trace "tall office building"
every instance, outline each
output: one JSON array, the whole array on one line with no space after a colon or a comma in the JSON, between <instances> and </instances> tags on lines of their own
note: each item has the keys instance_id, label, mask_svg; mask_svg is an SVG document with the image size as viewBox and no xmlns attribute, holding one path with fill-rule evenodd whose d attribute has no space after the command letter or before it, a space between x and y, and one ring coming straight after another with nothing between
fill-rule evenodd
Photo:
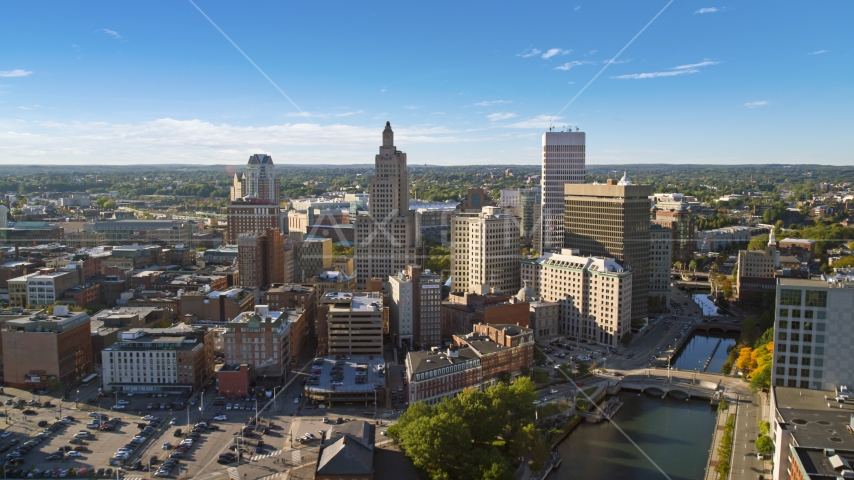
<instances>
[{"instance_id":1,"label":"tall office building","mask_svg":"<svg viewBox=\"0 0 854 480\"><path fill-rule=\"evenodd\" d=\"M564 184L584 184L585 166L585 132L545 132L542 138L542 212L541 216L542 226L542 237L539 246L539 252L555 251L559 252L564 245Z\"/></svg>"},{"instance_id":2,"label":"tall office building","mask_svg":"<svg viewBox=\"0 0 854 480\"><path fill-rule=\"evenodd\" d=\"M457 214L452 218L451 233L451 252L452 292L468 292L480 294L487 293L487 288L507 294L514 294L519 291L520 281L519 261L520 257L519 240L520 235L519 224L516 217L502 212L499 207L483 207L479 212L471 210Z\"/></svg>"},{"instance_id":3,"label":"tall office building","mask_svg":"<svg viewBox=\"0 0 854 480\"><path fill-rule=\"evenodd\" d=\"M389 277L390 295L389 319L392 337L398 346L418 344L424 347L431 347L441 344L441 326L440 309L442 301L441 286L441 278L428 270L423 272L419 266L409 266L406 271L401 272L394 276Z\"/></svg>"},{"instance_id":4,"label":"tall office building","mask_svg":"<svg viewBox=\"0 0 854 480\"><path fill-rule=\"evenodd\" d=\"M672 260L682 262L686 267L689 262L694 259L694 253L696 246L696 241L695 237L696 229L696 224L694 216L691 212L687 202L683 202L672 208L655 210L655 218L652 222L671 230L673 244L672 251Z\"/></svg>"},{"instance_id":5,"label":"tall office building","mask_svg":"<svg viewBox=\"0 0 854 480\"><path fill-rule=\"evenodd\" d=\"M542 186L538 186L531 188L526 188L520 189L520 219L521 239L528 241L536 248L540 248L541 238L542 190Z\"/></svg>"},{"instance_id":6,"label":"tall office building","mask_svg":"<svg viewBox=\"0 0 854 480\"><path fill-rule=\"evenodd\" d=\"M773 386L834 391L844 385L851 386L851 373L854 368L854 359L849 352L854 335L854 275L840 273L811 279L777 278L774 355L771 380Z\"/></svg>"},{"instance_id":7,"label":"tall office building","mask_svg":"<svg viewBox=\"0 0 854 480\"><path fill-rule=\"evenodd\" d=\"M355 226L356 239L355 246L355 255L358 284L364 286L368 278L386 278L403 270L409 265L416 263L416 237L414 216L409 207L409 179L406 154L395 147L393 133L388 121L382 135L383 143L375 160L375 172L370 179L370 212L360 212L356 219Z\"/></svg>"},{"instance_id":8,"label":"tall office building","mask_svg":"<svg viewBox=\"0 0 854 480\"><path fill-rule=\"evenodd\" d=\"M282 219L279 204L272 204L269 200L249 197L235 199L227 206L227 242L233 244L237 243L237 239L243 234L249 234L274 228L282 230Z\"/></svg>"},{"instance_id":9,"label":"tall office building","mask_svg":"<svg viewBox=\"0 0 854 480\"><path fill-rule=\"evenodd\" d=\"M634 272L633 284L632 319L636 321L647 317L650 255L650 203L648 198L651 193L651 187L643 185L634 185L625 174L620 181L610 180L605 184L565 185L565 228L564 243L566 248L578 249L581 255L604 256L611 257Z\"/></svg>"},{"instance_id":10,"label":"tall office building","mask_svg":"<svg viewBox=\"0 0 854 480\"><path fill-rule=\"evenodd\" d=\"M238 175L236 172L233 179L233 184L230 190L230 200L234 201L240 198L249 196L259 199L265 199L276 205L280 204L280 180L275 177L275 168L271 156L266 154L253 154L249 159L245 173Z\"/></svg>"},{"instance_id":11,"label":"tall office building","mask_svg":"<svg viewBox=\"0 0 854 480\"><path fill-rule=\"evenodd\" d=\"M276 283L283 283L285 279L284 238L277 228L260 232L248 233L240 236L237 241L238 247L238 263L240 283L243 287L253 288Z\"/></svg>"},{"instance_id":12,"label":"tall office building","mask_svg":"<svg viewBox=\"0 0 854 480\"><path fill-rule=\"evenodd\" d=\"M654 304L660 307L665 307L669 305L671 296L670 294L672 255L673 246L672 241L673 236L671 230L655 223L650 223L650 275L649 296L653 300Z\"/></svg>"},{"instance_id":13,"label":"tall office building","mask_svg":"<svg viewBox=\"0 0 854 480\"><path fill-rule=\"evenodd\" d=\"M0 228L7 228L8 226L8 218L9 208L4 205L0 204Z\"/></svg>"}]
</instances>

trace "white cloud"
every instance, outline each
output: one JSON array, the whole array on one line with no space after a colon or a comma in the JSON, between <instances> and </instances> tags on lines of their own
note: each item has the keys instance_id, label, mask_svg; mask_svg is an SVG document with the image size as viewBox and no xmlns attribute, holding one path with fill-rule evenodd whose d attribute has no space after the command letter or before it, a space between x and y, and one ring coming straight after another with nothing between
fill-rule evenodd
<instances>
[{"instance_id":1,"label":"white cloud","mask_svg":"<svg viewBox=\"0 0 854 480\"><path fill-rule=\"evenodd\" d=\"M653 72L615 76L610 77L616 79L643 79L675 76L691 74L700 72L696 69L684 69L678 70L657 72Z\"/></svg>"},{"instance_id":2,"label":"white cloud","mask_svg":"<svg viewBox=\"0 0 854 480\"><path fill-rule=\"evenodd\" d=\"M572 68L583 65L587 64L591 64L596 63L591 61L571 61L559 66L555 67L556 70L568 71Z\"/></svg>"},{"instance_id":3,"label":"white cloud","mask_svg":"<svg viewBox=\"0 0 854 480\"><path fill-rule=\"evenodd\" d=\"M542 56L543 59L548 59L554 56L559 55L565 55L571 53L571 50L566 50L559 48L552 48L545 52Z\"/></svg>"},{"instance_id":4,"label":"white cloud","mask_svg":"<svg viewBox=\"0 0 854 480\"><path fill-rule=\"evenodd\" d=\"M115 31L105 28L100 30L108 35L112 36L117 39L123 39L123 37Z\"/></svg>"},{"instance_id":5,"label":"white cloud","mask_svg":"<svg viewBox=\"0 0 854 480\"><path fill-rule=\"evenodd\" d=\"M563 117L557 117L546 115L540 115L514 123L506 125L504 126L511 128L536 129L540 129L544 131L548 128L550 124L560 121Z\"/></svg>"},{"instance_id":6,"label":"white cloud","mask_svg":"<svg viewBox=\"0 0 854 480\"><path fill-rule=\"evenodd\" d=\"M363 113L365 112L362 109L357 111L346 112L338 113L329 113L307 112L306 111L300 112L289 112L285 115L290 118L302 118L323 119L335 117L346 117Z\"/></svg>"},{"instance_id":7,"label":"white cloud","mask_svg":"<svg viewBox=\"0 0 854 480\"><path fill-rule=\"evenodd\" d=\"M506 100L497 100L493 101L485 101L479 102L474 104L474 106L486 107L495 105L504 104L508 104L512 103L512 101Z\"/></svg>"},{"instance_id":8,"label":"white cloud","mask_svg":"<svg viewBox=\"0 0 854 480\"><path fill-rule=\"evenodd\" d=\"M668 77L686 75L697 73L700 71L699 68L707 66L719 64L720 62L713 61L706 59L704 61L693 64L687 64L673 67L668 71L651 72L634 74L629 74L617 76L612 76L613 79L644 79L664 77Z\"/></svg>"},{"instance_id":9,"label":"white cloud","mask_svg":"<svg viewBox=\"0 0 854 480\"><path fill-rule=\"evenodd\" d=\"M440 112L436 111L438 112L431 112L431 115L445 115L445 112Z\"/></svg>"},{"instance_id":10,"label":"white cloud","mask_svg":"<svg viewBox=\"0 0 854 480\"><path fill-rule=\"evenodd\" d=\"M0 71L0 77L8 78L17 77L25 77L32 74L34 72L21 69L15 69L8 71Z\"/></svg>"},{"instance_id":11,"label":"white cloud","mask_svg":"<svg viewBox=\"0 0 854 480\"><path fill-rule=\"evenodd\" d=\"M243 165L248 154L262 151L271 153L277 164L333 163L337 164L368 163L372 161L386 118L372 123L368 126L333 123L321 125L299 120L295 123L259 126L216 124L197 119L189 120L163 118L145 122L121 124L102 122L81 123L41 122L19 122L9 119L0 119L0 164L20 164L36 162L44 164L89 164L93 162L119 164L179 163ZM450 144L488 142L497 135L492 129L454 129L433 125L393 125L399 145L432 144ZM490 136L484 137L477 135L482 131L490 131Z\"/></svg>"},{"instance_id":12,"label":"white cloud","mask_svg":"<svg viewBox=\"0 0 854 480\"><path fill-rule=\"evenodd\" d=\"M515 55L518 57L527 58L536 56L542 53L542 51L538 49L529 47L522 52L518 54Z\"/></svg>"},{"instance_id":13,"label":"white cloud","mask_svg":"<svg viewBox=\"0 0 854 480\"><path fill-rule=\"evenodd\" d=\"M591 55L594 54L598 52L598 50L594 50L596 49L592 50L587 54Z\"/></svg>"},{"instance_id":14,"label":"white cloud","mask_svg":"<svg viewBox=\"0 0 854 480\"><path fill-rule=\"evenodd\" d=\"M578 5L574 7L574 11L578 11L581 7L582 6Z\"/></svg>"},{"instance_id":15,"label":"white cloud","mask_svg":"<svg viewBox=\"0 0 854 480\"><path fill-rule=\"evenodd\" d=\"M823 54L827 52L827 50L816 50L818 51L809 52L808 55L816 55Z\"/></svg>"},{"instance_id":16,"label":"white cloud","mask_svg":"<svg viewBox=\"0 0 854 480\"><path fill-rule=\"evenodd\" d=\"M747 108L753 108L766 106L770 104L770 102L766 101L755 101L753 102L744 103Z\"/></svg>"},{"instance_id":17,"label":"white cloud","mask_svg":"<svg viewBox=\"0 0 854 480\"><path fill-rule=\"evenodd\" d=\"M688 64L675 67L672 68L680 70L683 69L693 69L706 66L715 65L722 62L711 61L707 59L702 62L693 64Z\"/></svg>"},{"instance_id":18,"label":"white cloud","mask_svg":"<svg viewBox=\"0 0 854 480\"><path fill-rule=\"evenodd\" d=\"M347 112L346 112L334 114L335 117L345 117L360 114L365 112L362 110L357 110L359 111Z\"/></svg>"},{"instance_id":19,"label":"white cloud","mask_svg":"<svg viewBox=\"0 0 854 480\"><path fill-rule=\"evenodd\" d=\"M719 9L715 7L709 7L705 8L702 8L694 12L695 16L696 14L700 14L713 13L719 11Z\"/></svg>"},{"instance_id":20,"label":"white cloud","mask_svg":"<svg viewBox=\"0 0 854 480\"><path fill-rule=\"evenodd\" d=\"M408 110L417 110L418 108L417 106L413 105L410 105L402 107Z\"/></svg>"},{"instance_id":21,"label":"white cloud","mask_svg":"<svg viewBox=\"0 0 854 480\"><path fill-rule=\"evenodd\" d=\"M36 105L26 106L22 105L17 107L20 109L25 110L30 111L28 110L33 110L39 107L40 107L40 105Z\"/></svg>"},{"instance_id":22,"label":"white cloud","mask_svg":"<svg viewBox=\"0 0 854 480\"><path fill-rule=\"evenodd\" d=\"M575 82L572 81L568 82L568 84L575 84L573 83Z\"/></svg>"},{"instance_id":23,"label":"white cloud","mask_svg":"<svg viewBox=\"0 0 854 480\"><path fill-rule=\"evenodd\" d=\"M518 116L514 113L510 112L499 112L488 115L487 118L491 121L495 121L506 120Z\"/></svg>"},{"instance_id":24,"label":"white cloud","mask_svg":"<svg viewBox=\"0 0 854 480\"><path fill-rule=\"evenodd\" d=\"M380 91L380 93L385 93L387 91L385 85Z\"/></svg>"}]
</instances>

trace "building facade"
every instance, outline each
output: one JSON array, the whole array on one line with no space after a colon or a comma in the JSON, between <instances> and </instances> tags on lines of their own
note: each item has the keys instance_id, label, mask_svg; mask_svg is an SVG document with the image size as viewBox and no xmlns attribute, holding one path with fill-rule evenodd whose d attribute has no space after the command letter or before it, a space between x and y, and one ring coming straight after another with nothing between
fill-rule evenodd
<instances>
[{"instance_id":1,"label":"building facade","mask_svg":"<svg viewBox=\"0 0 854 480\"><path fill-rule=\"evenodd\" d=\"M230 190L230 198L232 202L244 197L251 196L258 199L264 199L275 205L280 204L280 181L275 175L275 168L271 156L266 154L253 154L249 159L245 173L238 175L236 172L233 179L233 184Z\"/></svg>"},{"instance_id":2,"label":"building facade","mask_svg":"<svg viewBox=\"0 0 854 480\"><path fill-rule=\"evenodd\" d=\"M182 326L162 329L131 329L120 334L118 341L102 351L102 364L103 388L107 391L117 390L127 392L196 392L214 378L214 333L210 330Z\"/></svg>"},{"instance_id":3,"label":"building facade","mask_svg":"<svg viewBox=\"0 0 854 480\"><path fill-rule=\"evenodd\" d=\"M742 250L738 251L736 277L737 293L739 300L749 300L765 291L773 291L776 287L776 275L780 260L780 254L777 250L776 235L772 228L767 246L764 250Z\"/></svg>"},{"instance_id":4,"label":"building facade","mask_svg":"<svg viewBox=\"0 0 854 480\"><path fill-rule=\"evenodd\" d=\"M583 184L585 173L586 145L586 134L582 132L558 132L550 131L543 134L542 141L542 175L541 179L542 191L542 239L538 251L542 253L548 251L558 251L565 246L564 235L565 222L564 217L565 200L564 195L564 185L569 184Z\"/></svg>"},{"instance_id":5,"label":"building facade","mask_svg":"<svg viewBox=\"0 0 854 480\"><path fill-rule=\"evenodd\" d=\"M291 359L290 345L291 323L289 319L291 312L298 317L302 312L289 311L269 311L266 305L256 305L254 311L242 313L226 324L226 330L223 335L225 347L225 362L231 364L252 364L256 375L265 375L275 377L281 377L282 381L286 380L290 369Z\"/></svg>"},{"instance_id":6,"label":"building facade","mask_svg":"<svg viewBox=\"0 0 854 480\"><path fill-rule=\"evenodd\" d=\"M416 236L414 215L409 208L409 179L406 153L398 150L394 145L393 132L388 121L382 134L383 143L375 160L375 172L370 179L370 211L366 214L361 214L356 217L355 226L356 236L355 255L358 284L363 287L369 278L377 277L386 278L404 269L409 265L416 264Z\"/></svg>"},{"instance_id":7,"label":"building facade","mask_svg":"<svg viewBox=\"0 0 854 480\"><path fill-rule=\"evenodd\" d=\"M670 229L663 227L660 224L650 223L650 269L649 292L650 299L654 299L655 304L662 308L670 305L670 293L672 257L673 235Z\"/></svg>"},{"instance_id":8,"label":"building facade","mask_svg":"<svg viewBox=\"0 0 854 480\"><path fill-rule=\"evenodd\" d=\"M691 212L687 203L680 203L676 206L662 210L656 209L654 223L669 229L672 235L672 262L680 261L684 266L691 262L694 258L695 246L696 223L694 215Z\"/></svg>"},{"instance_id":9,"label":"building facade","mask_svg":"<svg viewBox=\"0 0 854 480\"><path fill-rule=\"evenodd\" d=\"M296 243L294 268L296 281L303 282L308 278L319 275L322 271L330 269L333 260L332 251L332 239L308 238Z\"/></svg>"},{"instance_id":10,"label":"building facade","mask_svg":"<svg viewBox=\"0 0 854 480\"><path fill-rule=\"evenodd\" d=\"M243 234L249 234L266 231L270 229L282 229L280 210L279 204L271 204L269 200L248 197L234 200L227 206L227 241L233 244L237 243L237 239Z\"/></svg>"},{"instance_id":11,"label":"building facade","mask_svg":"<svg viewBox=\"0 0 854 480\"><path fill-rule=\"evenodd\" d=\"M406 271L401 272L397 275L389 277L390 299L389 312L390 328L393 340L398 347L406 345L435 346L441 342L441 322L440 309L442 300L441 289L441 278L429 271L422 272L420 267L414 266L408 266Z\"/></svg>"},{"instance_id":12,"label":"building facade","mask_svg":"<svg viewBox=\"0 0 854 480\"><path fill-rule=\"evenodd\" d=\"M244 233L237 239L238 249L238 264L241 285L248 288L254 288L275 283L283 283L285 279L284 270L285 266L284 257L284 236L280 233L278 228L271 228L262 232Z\"/></svg>"},{"instance_id":13,"label":"building facade","mask_svg":"<svg viewBox=\"0 0 854 480\"><path fill-rule=\"evenodd\" d=\"M74 387L86 376L92 372L93 364L90 319L85 312L69 312L66 306L55 306L53 315L48 315L40 312L27 317L4 321L2 336L2 350L5 385L25 389L50 389Z\"/></svg>"},{"instance_id":14,"label":"building facade","mask_svg":"<svg viewBox=\"0 0 854 480\"><path fill-rule=\"evenodd\" d=\"M854 275L829 275L822 278L806 279L778 278L776 300L774 358L772 365L772 385L815 390L836 390L841 386L851 384L854 361L849 353L851 343L854 339Z\"/></svg>"},{"instance_id":15,"label":"building facade","mask_svg":"<svg viewBox=\"0 0 854 480\"><path fill-rule=\"evenodd\" d=\"M382 297L378 294L343 292L328 292L321 299L321 304L324 308L327 333L327 346L329 355L383 355L383 344L384 308L382 304Z\"/></svg>"},{"instance_id":16,"label":"building facade","mask_svg":"<svg viewBox=\"0 0 854 480\"><path fill-rule=\"evenodd\" d=\"M94 223L94 231L105 234L107 244L117 244L132 236L141 240L148 241L158 240L162 241L167 245L176 245L180 244L191 245L195 224L191 222L172 220L119 220L117 221L103 221Z\"/></svg>"},{"instance_id":17,"label":"building facade","mask_svg":"<svg viewBox=\"0 0 854 480\"><path fill-rule=\"evenodd\" d=\"M469 211L456 214L452 219L451 252L452 292L462 292L483 293L490 289L499 292L512 294L518 290L520 285L519 266L520 253L519 244L520 233L518 219L511 215L502 213L498 207L482 207L480 212Z\"/></svg>"},{"instance_id":18,"label":"building facade","mask_svg":"<svg viewBox=\"0 0 854 480\"><path fill-rule=\"evenodd\" d=\"M587 340L616 347L620 341L631 329L634 273L611 258L581 256L575 251L564 249L560 254L548 253L535 260L523 260L524 270L539 270L536 275L530 274L538 282L532 286L543 301L560 304L560 321L561 333L569 337Z\"/></svg>"},{"instance_id":19,"label":"building facade","mask_svg":"<svg viewBox=\"0 0 854 480\"><path fill-rule=\"evenodd\" d=\"M611 257L625 267L633 271L632 288L633 297L631 311L633 321L639 322L647 316L649 289L650 236L649 229L650 186L633 185L625 173L621 181L610 180L604 185L566 185L565 236L565 248L579 250L580 255L589 256Z\"/></svg>"}]
</instances>

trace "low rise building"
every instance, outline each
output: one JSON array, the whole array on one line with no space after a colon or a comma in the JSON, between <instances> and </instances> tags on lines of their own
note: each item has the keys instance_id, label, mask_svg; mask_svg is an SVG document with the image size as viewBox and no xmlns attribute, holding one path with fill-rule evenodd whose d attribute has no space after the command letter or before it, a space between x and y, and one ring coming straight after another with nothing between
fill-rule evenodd
<instances>
[{"instance_id":1,"label":"low rise building","mask_svg":"<svg viewBox=\"0 0 854 480\"><path fill-rule=\"evenodd\" d=\"M496 384L502 377L511 378L518 376L525 370L533 366L534 335L532 329L511 325L499 325L477 324L469 335L454 336L454 344L461 348L467 346L473 349L482 361L482 384Z\"/></svg>"},{"instance_id":2,"label":"low rise building","mask_svg":"<svg viewBox=\"0 0 854 480\"><path fill-rule=\"evenodd\" d=\"M102 221L94 223L94 231L105 234L107 244L118 244L131 236L147 241L159 240L168 245L176 245L180 244L191 245L194 229L198 227L194 222L175 220L120 220L118 221Z\"/></svg>"},{"instance_id":3,"label":"low rise building","mask_svg":"<svg viewBox=\"0 0 854 480\"><path fill-rule=\"evenodd\" d=\"M718 252L731 245L746 244L750 241L752 231L752 227L742 226L733 226L710 230L700 231L695 232L696 252L703 254L707 254L713 252Z\"/></svg>"},{"instance_id":4,"label":"low rise building","mask_svg":"<svg viewBox=\"0 0 854 480\"><path fill-rule=\"evenodd\" d=\"M287 378L291 365L290 346L291 323L289 319L292 312L296 320L302 312L288 311L270 311L266 305L256 305L253 312L243 312L226 324L224 336L225 362L236 364L252 364L257 375L279 378L273 381L281 384Z\"/></svg>"},{"instance_id":5,"label":"low rise building","mask_svg":"<svg viewBox=\"0 0 854 480\"><path fill-rule=\"evenodd\" d=\"M49 306L55 304L62 296L65 291L81 283L80 274L77 270L57 270L49 268L40 269L38 274L27 277L27 304L33 306Z\"/></svg>"},{"instance_id":6,"label":"low rise building","mask_svg":"<svg viewBox=\"0 0 854 480\"><path fill-rule=\"evenodd\" d=\"M78 232L69 232L65 233L65 242L69 247L80 248L89 248L103 246L107 245L107 238L105 233L92 231L82 231Z\"/></svg>"},{"instance_id":7,"label":"low rise building","mask_svg":"<svg viewBox=\"0 0 854 480\"><path fill-rule=\"evenodd\" d=\"M83 309L87 309L91 306L101 303L100 284L92 282L78 285L67 290L63 293L62 299L58 300L59 303L71 305Z\"/></svg>"},{"instance_id":8,"label":"low rise building","mask_svg":"<svg viewBox=\"0 0 854 480\"><path fill-rule=\"evenodd\" d=\"M181 326L162 329L132 329L121 333L118 341L102 351L102 362L103 388L107 391L117 390L127 392L179 392L183 393L196 392L213 379L214 340L212 332L204 329Z\"/></svg>"},{"instance_id":9,"label":"low rise building","mask_svg":"<svg viewBox=\"0 0 854 480\"><path fill-rule=\"evenodd\" d=\"M327 341L329 355L375 355L382 358L383 352L383 342L384 310L388 308L383 306L382 298L379 294L344 292L328 292L321 298L321 303L325 308L325 322L328 328Z\"/></svg>"},{"instance_id":10,"label":"low rise building","mask_svg":"<svg viewBox=\"0 0 854 480\"><path fill-rule=\"evenodd\" d=\"M466 346L461 348L454 345L442 350L435 348L425 352L417 351L407 352L406 363L406 374L408 381L408 403L423 402L429 405L435 405L445 398L452 398L468 388L478 388L482 385L483 379L482 360L475 350Z\"/></svg>"},{"instance_id":11,"label":"low rise building","mask_svg":"<svg viewBox=\"0 0 854 480\"><path fill-rule=\"evenodd\" d=\"M254 306L254 299L251 290L240 288L233 288L225 290L216 290L208 293L200 292L184 292L178 300L180 313L183 318L188 318L192 322L198 321L227 322L244 312L252 310Z\"/></svg>"},{"instance_id":12,"label":"low rise building","mask_svg":"<svg viewBox=\"0 0 854 480\"><path fill-rule=\"evenodd\" d=\"M24 318L18 318L5 321L2 333L2 350L5 385L29 390L34 389L72 388L93 370L92 346L90 338L90 318L85 312L69 312L66 306L55 306L53 316L40 312Z\"/></svg>"},{"instance_id":13,"label":"low rise building","mask_svg":"<svg viewBox=\"0 0 854 480\"><path fill-rule=\"evenodd\" d=\"M450 340L453 335L470 333L474 325L479 323L496 324L510 324L528 327L530 319L529 304L525 302L521 302L511 295L487 294L483 295L466 292L450 293L446 300L442 302L440 309L440 316L443 339Z\"/></svg>"},{"instance_id":14,"label":"low rise building","mask_svg":"<svg viewBox=\"0 0 854 480\"><path fill-rule=\"evenodd\" d=\"M217 393L221 396L229 398L240 398L250 394L252 385L256 378L255 371L253 365L248 363L238 364L227 363L222 365L216 374L217 378Z\"/></svg>"},{"instance_id":15,"label":"low rise building","mask_svg":"<svg viewBox=\"0 0 854 480\"><path fill-rule=\"evenodd\" d=\"M347 358L323 357L317 357L312 364L310 373L306 380L305 393L306 397L317 403L329 406L334 403L365 403L372 406L376 401L380 407L385 402L386 386L385 364L382 356L372 355L355 355Z\"/></svg>"}]
</instances>

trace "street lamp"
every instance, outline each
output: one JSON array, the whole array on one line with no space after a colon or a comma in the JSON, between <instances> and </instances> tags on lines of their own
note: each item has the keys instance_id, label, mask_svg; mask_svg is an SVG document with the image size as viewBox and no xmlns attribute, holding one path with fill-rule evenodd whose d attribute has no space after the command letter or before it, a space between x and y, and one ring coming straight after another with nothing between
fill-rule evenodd
<instances>
[{"instance_id":1,"label":"street lamp","mask_svg":"<svg viewBox=\"0 0 854 480\"><path fill-rule=\"evenodd\" d=\"M80 390L78 388L76 391L76 397L75 408L78 409L79 409L79 394Z\"/></svg>"}]
</instances>

